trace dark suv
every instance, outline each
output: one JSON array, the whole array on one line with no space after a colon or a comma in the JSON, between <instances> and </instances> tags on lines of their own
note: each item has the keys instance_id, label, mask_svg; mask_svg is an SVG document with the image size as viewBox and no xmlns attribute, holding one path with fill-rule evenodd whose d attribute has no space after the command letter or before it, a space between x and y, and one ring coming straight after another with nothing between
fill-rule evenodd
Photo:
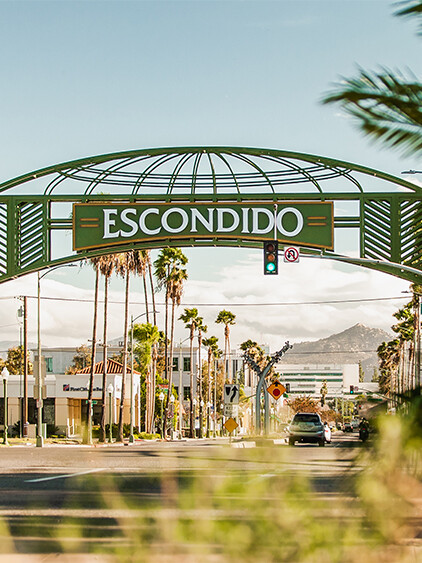
<instances>
[{"instance_id":1,"label":"dark suv","mask_svg":"<svg viewBox=\"0 0 422 563\"><path fill-rule=\"evenodd\" d=\"M323 424L319 415L315 413L296 413L289 427L289 443L292 447L296 442L309 443L318 443L320 447L325 445L325 437Z\"/></svg>"}]
</instances>

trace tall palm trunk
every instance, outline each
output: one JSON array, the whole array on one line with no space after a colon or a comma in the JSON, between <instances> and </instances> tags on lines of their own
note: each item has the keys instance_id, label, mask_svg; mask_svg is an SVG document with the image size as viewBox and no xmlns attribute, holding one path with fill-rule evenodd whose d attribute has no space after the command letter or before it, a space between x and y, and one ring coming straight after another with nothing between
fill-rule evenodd
<instances>
[{"instance_id":1,"label":"tall palm trunk","mask_svg":"<svg viewBox=\"0 0 422 563\"><path fill-rule=\"evenodd\" d=\"M105 278L104 289L104 316L103 339L103 364L102 387L101 412L100 427L100 442L106 442L105 420L106 422L106 394L107 372L107 329L108 301L109 278L106 274ZM112 422L110 419L109 423L111 426Z\"/></svg>"},{"instance_id":2,"label":"tall palm trunk","mask_svg":"<svg viewBox=\"0 0 422 563\"><path fill-rule=\"evenodd\" d=\"M148 296L146 278L146 272L145 265L142 271L142 275L144 294L145 305L146 319L147 323L149 323L149 315Z\"/></svg>"},{"instance_id":3,"label":"tall palm trunk","mask_svg":"<svg viewBox=\"0 0 422 563\"><path fill-rule=\"evenodd\" d=\"M147 251L147 268L148 270L150 287L151 297L153 308L153 322L156 327L157 325L157 315L155 298L155 294L153 282L152 267L150 253L151 252Z\"/></svg>"},{"instance_id":4,"label":"tall palm trunk","mask_svg":"<svg viewBox=\"0 0 422 563\"><path fill-rule=\"evenodd\" d=\"M207 418L206 437L209 438L210 436L210 415L211 393L211 370L212 354L212 350L210 346L208 349L208 392L206 412L207 412Z\"/></svg>"},{"instance_id":5,"label":"tall palm trunk","mask_svg":"<svg viewBox=\"0 0 422 563\"><path fill-rule=\"evenodd\" d=\"M193 351L194 329L193 324L190 329L190 438L194 438L195 430L194 423L195 425L195 415L193 389Z\"/></svg>"},{"instance_id":6,"label":"tall palm trunk","mask_svg":"<svg viewBox=\"0 0 422 563\"><path fill-rule=\"evenodd\" d=\"M168 284L166 284L165 305L165 317L164 338L165 372L165 377L168 382L169 372L168 349L168 315L169 297L169 293L170 293Z\"/></svg>"},{"instance_id":7,"label":"tall palm trunk","mask_svg":"<svg viewBox=\"0 0 422 563\"><path fill-rule=\"evenodd\" d=\"M96 347L97 317L98 319L98 304L99 282L99 265L98 261L95 265L96 276L95 283L94 310L91 356L91 369L90 374L87 406L88 410L87 425L87 436L86 443L92 443L92 403L93 389L95 369Z\"/></svg>"},{"instance_id":8,"label":"tall palm trunk","mask_svg":"<svg viewBox=\"0 0 422 563\"><path fill-rule=\"evenodd\" d=\"M176 304L174 299L172 299L171 315L170 338L169 362L168 383L168 389L166 401L164 420L164 436L166 431L168 421L170 417L170 398L172 390L173 370L173 358L174 338L175 316L175 306Z\"/></svg>"},{"instance_id":9,"label":"tall palm trunk","mask_svg":"<svg viewBox=\"0 0 422 563\"><path fill-rule=\"evenodd\" d=\"M122 372L121 395L121 399L119 409L118 439L119 442L123 442L123 431L124 409L125 394L126 388L127 363L128 341L128 322L129 300L129 286L130 274L127 270L126 277L125 300L124 329L124 339L123 362Z\"/></svg>"},{"instance_id":10,"label":"tall palm trunk","mask_svg":"<svg viewBox=\"0 0 422 563\"><path fill-rule=\"evenodd\" d=\"M152 434L155 412L155 398L156 376L156 371L157 359L158 355L157 344L155 342L152 349L152 359L151 372L149 382L148 394L148 398L146 402L148 409L146 413L146 431Z\"/></svg>"},{"instance_id":11,"label":"tall palm trunk","mask_svg":"<svg viewBox=\"0 0 422 563\"><path fill-rule=\"evenodd\" d=\"M199 438L203 438L203 407L202 380L202 364L201 366L202 361L201 357L202 335L201 328L199 328L198 335L198 359L199 369L198 373L199 379Z\"/></svg>"},{"instance_id":12,"label":"tall palm trunk","mask_svg":"<svg viewBox=\"0 0 422 563\"><path fill-rule=\"evenodd\" d=\"M152 433L155 411L155 400L156 378L156 374L158 355L158 346L157 342L154 342L152 352L152 361L150 382L149 397L147 401L148 408L148 412L146 415L148 419L148 432ZM157 315L153 277L150 251L146 250L146 271L148 271L149 284L152 304L152 308L153 322L154 326L157 326Z\"/></svg>"}]
</instances>

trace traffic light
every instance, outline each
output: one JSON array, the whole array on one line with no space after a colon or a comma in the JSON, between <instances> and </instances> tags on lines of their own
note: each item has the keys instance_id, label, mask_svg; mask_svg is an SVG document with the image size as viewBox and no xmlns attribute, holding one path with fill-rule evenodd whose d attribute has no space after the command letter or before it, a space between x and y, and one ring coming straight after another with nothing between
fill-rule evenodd
<instances>
[{"instance_id":1,"label":"traffic light","mask_svg":"<svg viewBox=\"0 0 422 563\"><path fill-rule=\"evenodd\" d=\"M286 390L286 393L289 393L290 391L290 383L285 383L284 386Z\"/></svg>"},{"instance_id":2,"label":"traffic light","mask_svg":"<svg viewBox=\"0 0 422 563\"><path fill-rule=\"evenodd\" d=\"M278 241L265 241L264 244L264 275L278 275Z\"/></svg>"},{"instance_id":3,"label":"traffic light","mask_svg":"<svg viewBox=\"0 0 422 563\"><path fill-rule=\"evenodd\" d=\"M350 394L354 394L354 385L350 385Z\"/></svg>"}]
</instances>

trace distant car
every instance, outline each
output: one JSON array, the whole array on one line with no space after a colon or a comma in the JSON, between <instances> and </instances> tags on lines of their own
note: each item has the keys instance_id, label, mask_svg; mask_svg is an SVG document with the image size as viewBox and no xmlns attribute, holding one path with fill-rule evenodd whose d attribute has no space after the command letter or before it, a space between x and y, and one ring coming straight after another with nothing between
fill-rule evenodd
<instances>
[{"instance_id":1,"label":"distant car","mask_svg":"<svg viewBox=\"0 0 422 563\"><path fill-rule=\"evenodd\" d=\"M307 443L318 443L319 446L324 446L326 441L324 427L320 417L317 413L296 413L289 427L289 445L294 446L296 442Z\"/></svg>"},{"instance_id":2,"label":"distant car","mask_svg":"<svg viewBox=\"0 0 422 563\"><path fill-rule=\"evenodd\" d=\"M326 443L331 443L331 429L327 423L325 423L324 426L324 434Z\"/></svg>"},{"instance_id":3,"label":"distant car","mask_svg":"<svg viewBox=\"0 0 422 563\"><path fill-rule=\"evenodd\" d=\"M353 432L353 428L350 422L346 422L343 427L343 432Z\"/></svg>"},{"instance_id":4,"label":"distant car","mask_svg":"<svg viewBox=\"0 0 422 563\"><path fill-rule=\"evenodd\" d=\"M360 421L357 419L353 419L351 423L353 431L357 431L359 428Z\"/></svg>"}]
</instances>

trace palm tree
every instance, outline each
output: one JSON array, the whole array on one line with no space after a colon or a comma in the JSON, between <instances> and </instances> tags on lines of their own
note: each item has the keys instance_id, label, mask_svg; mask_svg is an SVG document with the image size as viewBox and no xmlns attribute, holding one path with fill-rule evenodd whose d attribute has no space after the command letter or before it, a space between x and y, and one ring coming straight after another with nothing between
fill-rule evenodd
<instances>
[{"instance_id":1,"label":"palm tree","mask_svg":"<svg viewBox=\"0 0 422 563\"><path fill-rule=\"evenodd\" d=\"M166 248L161 250L159 255L154 263L155 271L155 275L158 281L159 288L165 287L165 317L164 338L165 374L165 378L168 382L172 373L172 364L170 367L168 350L169 338L169 331L168 327L169 321L169 305L171 288L173 288L174 297L177 299L176 295L178 290L177 272L189 261L180 248ZM170 387L167 397L167 402L170 397ZM166 418L168 412L167 403L166 406ZM185 274L187 275L184 269Z\"/></svg>"},{"instance_id":2,"label":"palm tree","mask_svg":"<svg viewBox=\"0 0 422 563\"><path fill-rule=\"evenodd\" d=\"M143 252L145 256L146 266L148 273L151 297L152 302L153 316L153 324L157 327L157 319L156 315L157 313L156 309L155 296L155 290L153 282L153 275L151 259L150 250L144 250Z\"/></svg>"},{"instance_id":3,"label":"palm tree","mask_svg":"<svg viewBox=\"0 0 422 563\"><path fill-rule=\"evenodd\" d=\"M136 274L142 278L144 295L146 320L149 324L149 316L148 297L147 284L146 279L146 275L148 264L146 256L147 251L143 250L135 251L136 255Z\"/></svg>"},{"instance_id":4,"label":"palm tree","mask_svg":"<svg viewBox=\"0 0 422 563\"><path fill-rule=\"evenodd\" d=\"M398 338L388 342L384 342L378 347L377 352L380 361L379 380L380 392L385 395L390 396L395 392L395 376L399 367L401 355L401 348L400 339Z\"/></svg>"},{"instance_id":5,"label":"palm tree","mask_svg":"<svg viewBox=\"0 0 422 563\"><path fill-rule=\"evenodd\" d=\"M170 296L170 282L172 274L183 266L187 264L188 260L180 248L166 248L161 250L159 256L154 262L155 274L159 284L159 288L165 287L165 325L164 329L165 341L165 378L168 379L169 368L168 361L168 312Z\"/></svg>"},{"instance_id":6,"label":"palm tree","mask_svg":"<svg viewBox=\"0 0 422 563\"><path fill-rule=\"evenodd\" d=\"M355 119L363 133L380 142L390 148L400 148L405 155L422 155L422 85L413 75L408 78L403 74L386 70L379 72L369 72L361 69L357 78L343 79L341 84L337 85L334 91L324 96L323 103L338 103L350 115ZM418 17L422 26L422 0L403 2L401 8L395 15Z\"/></svg>"},{"instance_id":7,"label":"palm tree","mask_svg":"<svg viewBox=\"0 0 422 563\"><path fill-rule=\"evenodd\" d=\"M206 437L208 438L210 435L210 416L209 405L211 402L211 381L212 383L211 374L211 369L213 356L215 358L214 354L218 349L218 338L214 336L211 336L203 340L203 344L208 350L208 378L207 417L207 424ZM216 373L214 369L214 377L216 377Z\"/></svg>"},{"instance_id":8,"label":"palm tree","mask_svg":"<svg viewBox=\"0 0 422 563\"><path fill-rule=\"evenodd\" d=\"M119 408L118 436L117 441L123 442L123 431L124 409L124 405L126 386L127 365L128 345L128 327L129 305L129 295L130 277L131 273L135 272L137 267L137 257L133 250L128 252L119 254L116 269L120 276L125 279L125 299L124 322L124 332L123 359L121 393L121 398Z\"/></svg>"},{"instance_id":9,"label":"palm tree","mask_svg":"<svg viewBox=\"0 0 422 563\"><path fill-rule=\"evenodd\" d=\"M194 420L193 397L193 343L195 331L197 326L198 316L198 310L195 308L189 309L185 307L184 312L178 319L181 320L185 323L185 327L189 329L190 349L190 438L194 438Z\"/></svg>"},{"instance_id":10,"label":"palm tree","mask_svg":"<svg viewBox=\"0 0 422 563\"><path fill-rule=\"evenodd\" d=\"M240 344L240 349L245 352L246 352L256 361L257 361L257 357L256 351L261 350L257 342L253 341L249 339ZM248 364L244 361L244 366L247 367L249 374L249 381L253 380L252 379L251 375L252 371L250 365Z\"/></svg>"},{"instance_id":11,"label":"palm tree","mask_svg":"<svg viewBox=\"0 0 422 563\"><path fill-rule=\"evenodd\" d=\"M175 308L180 305L184 283L189 278L185 269L173 269L168 280L169 296L172 303L171 308L171 318L170 343L168 379L168 390L165 409L164 422L164 429L167 429L167 422L169 415L170 398L172 389L173 367L174 330L175 324Z\"/></svg>"},{"instance_id":12,"label":"palm tree","mask_svg":"<svg viewBox=\"0 0 422 563\"><path fill-rule=\"evenodd\" d=\"M203 385L202 360L201 356L202 342L202 334L208 331L208 327L203 324L203 317L198 317L197 329L198 349L198 371L199 393L199 437L202 438L203 436L203 396L202 389Z\"/></svg>"},{"instance_id":13,"label":"palm tree","mask_svg":"<svg viewBox=\"0 0 422 563\"><path fill-rule=\"evenodd\" d=\"M113 254L109 255L101 256L99 267L101 273L104 277L104 315L103 338L103 365L102 388L101 413L100 424L100 433L99 442L105 442L106 438L105 424L106 414L106 392L107 370L107 329L108 301L109 282L117 261L117 255Z\"/></svg>"},{"instance_id":14,"label":"palm tree","mask_svg":"<svg viewBox=\"0 0 422 563\"><path fill-rule=\"evenodd\" d=\"M235 320L236 316L231 312L226 310L221 310L218 314L217 318L215 322L219 324L225 324L225 340L224 363L224 370L225 376L229 383L232 383L231 367L231 363L229 360L228 369L227 371L227 356L228 350L230 354L230 330L229 326L235 324Z\"/></svg>"},{"instance_id":15,"label":"palm tree","mask_svg":"<svg viewBox=\"0 0 422 563\"><path fill-rule=\"evenodd\" d=\"M160 338L160 333L157 327L148 322L143 324L135 324L133 328L133 337L140 343L135 351L139 357L138 361L145 374L145 382L146 386L145 399L145 424L146 432L151 433L154 419L155 391L155 374L156 360L154 363L154 352L156 345Z\"/></svg>"},{"instance_id":16,"label":"palm tree","mask_svg":"<svg viewBox=\"0 0 422 563\"><path fill-rule=\"evenodd\" d=\"M94 266L95 274L94 306L93 328L92 333L91 360L91 366L88 390L87 411L87 433L84 441L90 445L92 442L92 402L95 368L96 346L97 323L98 313L99 275L100 277L100 265L101 257L92 257L89 262Z\"/></svg>"}]
</instances>

